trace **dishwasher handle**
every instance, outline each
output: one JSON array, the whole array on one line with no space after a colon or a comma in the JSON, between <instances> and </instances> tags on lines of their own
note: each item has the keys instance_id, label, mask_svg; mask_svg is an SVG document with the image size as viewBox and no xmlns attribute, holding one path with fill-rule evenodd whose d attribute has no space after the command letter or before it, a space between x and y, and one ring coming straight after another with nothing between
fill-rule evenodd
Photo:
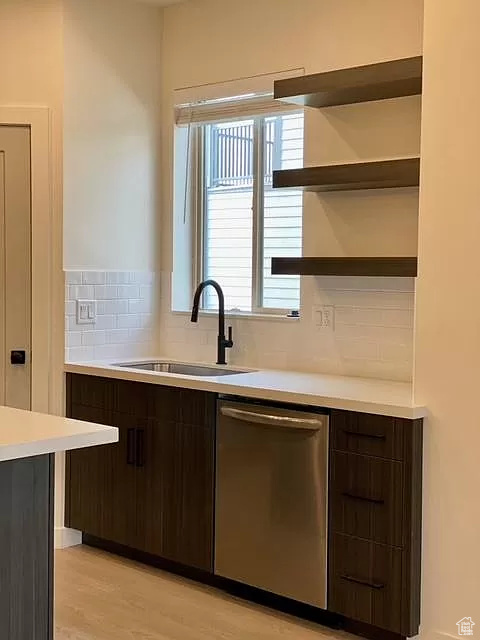
<instances>
[{"instance_id":1,"label":"dishwasher handle","mask_svg":"<svg viewBox=\"0 0 480 640\"><path fill-rule=\"evenodd\" d=\"M268 427L279 428L285 428L315 431L319 430L326 425L324 420L317 418L305 418L268 414L259 413L247 410L234 408L229 406L221 406L220 413L224 416L245 422L253 423Z\"/></svg>"}]
</instances>

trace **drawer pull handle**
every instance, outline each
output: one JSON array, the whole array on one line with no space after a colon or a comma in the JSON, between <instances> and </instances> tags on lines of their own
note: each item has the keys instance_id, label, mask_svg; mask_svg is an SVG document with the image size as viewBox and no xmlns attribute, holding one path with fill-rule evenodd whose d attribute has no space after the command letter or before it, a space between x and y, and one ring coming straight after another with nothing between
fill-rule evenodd
<instances>
[{"instance_id":1,"label":"drawer pull handle","mask_svg":"<svg viewBox=\"0 0 480 640\"><path fill-rule=\"evenodd\" d=\"M385 587L385 584L381 583L370 582L370 581L354 577L349 575L344 574L339 577L343 580L364 586L374 589L379 590Z\"/></svg>"},{"instance_id":2,"label":"drawer pull handle","mask_svg":"<svg viewBox=\"0 0 480 640\"><path fill-rule=\"evenodd\" d=\"M344 497L356 500L368 502L375 504L383 504L386 502L382 499L380 499L372 498L348 492L341 492Z\"/></svg>"},{"instance_id":3,"label":"drawer pull handle","mask_svg":"<svg viewBox=\"0 0 480 640\"><path fill-rule=\"evenodd\" d=\"M345 434L348 436L373 439L381 440L385 440L386 436L385 435L375 434L370 434L359 432L348 430L344 430Z\"/></svg>"}]
</instances>

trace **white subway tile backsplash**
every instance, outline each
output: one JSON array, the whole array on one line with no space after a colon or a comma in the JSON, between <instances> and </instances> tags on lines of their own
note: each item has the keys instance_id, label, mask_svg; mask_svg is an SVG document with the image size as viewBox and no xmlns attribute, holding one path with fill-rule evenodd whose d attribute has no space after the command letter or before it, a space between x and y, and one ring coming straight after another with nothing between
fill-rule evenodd
<instances>
[{"instance_id":1,"label":"white subway tile backsplash","mask_svg":"<svg viewBox=\"0 0 480 640\"><path fill-rule=\"evenodd\" d=\"M152 313L142 314L144 313L140 314L140 328L145 328L152 329L154 325L154 316Z\"/></svg>"},{"instance_id":2,"label":"white subway tile backsplash","mask_svg":"<svg viewBox=\"0 0 480 640\"><path fill-rule=\"evenodd\" d=\"M314 287L320 291L327 290L331 290L340 291L344 290L363 291L379 291L383 292L394 291L410 292L412 294L415 290L415 282L414 278L406 278L364 277L352 276L348 277L328 276L319 276L314 278Z\"/></svg>"},{"instance_id":3,"label":"white subway tile backsplash","mask_svg":"<svg viewBox=\"0 0 480 640\"><path fill-rule=\"evenodd\" d=\"M115 344L126 343L130 341L129 330L127 329L115 329L106 331L106 338L105 342L108 344Z\"/></svg>"},{"instance_id":4,"label":"white subway tile backsplash","mask_svg":"<svg viewBox=\"0 0 480 640\"><path fill-rule=\"evenodd\" d=\"M299 320L273 319L227 318L227 325L233 325L234 348L226 353L230 363L240 366L286 369L410 381L412 375L414 308L414 280L398 278L324 278L308 279L302 283L304 310ZM118 360L159 354L184 360L215 361L217 341L217 315L201 317L197 325L192 325L189 315L169 312L171 273L164 273L158 278L150 273L132 271L66 272L65 320L66 324L66 355L69 360ZM335 314L335 331L323 330L315 326L310 309L314 305L333 305ZM97 317L94 325L77 325L75 301L79 299L97 299ZM162 313L157 317L156 302L161 299ZM155 344L156 327L160 330L160 343Z\"/></svg>"},{"instance_id":5,"label":"white subway tile backsplash","mask_svg":"<svg viewBox=\"0 0 480 640\"><path fill-rule=\"evenodd\" d=\"M69 347L78 347L82 345L82 334L81 332L71 331L67 331L66 334L66 346Z\"/></svg>"},{"instance_id":6,"label":"white subway tile backsplash","mask_svg":"<svg viewBox=\"0 0 480 640\"><path fill-rule=\"evenodd\" d=\"M336 324L359 325L366 325L374 327L398 327L413 328L414 318L414 309L390 309L345 307L337 306L335 309L335 320Z\"/></svg>"},{"instance_id":7,"label":"white subway tile backsplash","mask_svg":"<svg viewBox=\"0 0 480 640\"><path fill-rule=\"evenodd\" d=\"M121 272L113 271L111 272L106 272L106 284L112 285L115 284L128 284L130 281L130 272Z\"/></svg>"},{"instance_id":8,"label":"white subway tile backsplash","mask_svg":"<svg viewBox=\"0 0 480 640\"><path fill-rule=\"evenodd\" d=\"M413 310L394 309L382 310L382 323L384 326L403 327L407 327L413 330L414 322L414 314Z\"/></svg>"},{"instance_id":9,"label":"white subway tile backsplash","mask_svg":"<svg viewBox=\"0 0 480 640\"><path fill-rule=\"evenodd\" d=\"M117 328L122 329L135 328L139 328L141 325L141 320L142 314L121 314L117 316Z\"/></svg>"},{"instance_id":10,"label":"white subway tile backsplash","mask_svg":"<svg viewBox=\"0 0 480 640\"><path fill-rule=\"evenodd\" d=\"M369 360L375 360L379 358L379 346L376 341L351 338L352 339L338 339L336 342L338 350L342 358Z\"/></svg>"},{"instance_id":11,"label":"white subway tile backsplash","mask_svg":"<svg viewBox=\"0 0 480 640\"><path fill-rule=\"evenodd\" d=\"M139 299L137 300L129 300L129 313L133 314L144 313L150 313L152 306L151 299Z\"/></svg>"},{"instance_id":12,"label":"white subway tile backsplash","mask_svg":"<svg viewBox=\"0 0 480 640\"><path fill-rule=\"evenodd\" d=\"M151 356L152 352L152 346L148 343L133 344L127 343L121 344L102 345L94 348L94 356L96 360L106 360L120 362L124 359L137 358L143 358Z\"/></svg>"},{"instance_id":13,"label":"white subway tile backsplash","mask_svg":"<svg viewBox=\"0 0 480 640\"><path fill-rule=\"evenodd\" d=\"M70 272L66 272L66 276L65 281L67 285L81 285L82 283L82 272L80 271L68 271Z\"/></svg>"},{"instance_id":14,"label":"white subway tile backsplash","mask_svg":"<svg viewBox=\"0 0 480 640\"><path fill-rule=\"evenodd\" d=\"M66 356L68 360L118 359L153 355L155 350L154 300L160 295L155 290L155 279L151 273L123 271L70 271L65 274L66 289L65 300L65 330ZM97 300L95 324L76 325L76 299L86 299Z\"/></svg>"},{"instance_id":15,"label":"white subway tile backsplash","mask_svg":"<svg viewBox=\"0 0 480 640\"><path fill-rule=\"evenodd\" d=\"M399 343L404 344L412 342L412 333L411 329L391 326L379 326L364 324L345 324L337 321L335 325L335 338L365 338L381 342Z\"/></svg>"},{"instance_id":16,"label":"white subway tile backsplash","mask_svg":"<svg viewBox=\"0 0 480 640\"><path fill-rule=\"evenodd\" d=\"M226 353L230 363L237 366L272 368L407 381L411 380L413 366L414 280L406 278L351 278L324 277L302 279L302 311L300 320L273 319L227 318L226 325L233 324L234 347ZM217 329L217 316L201 316L196 329L191 325L188 314L170 313L170 273L162 273L161 277L160 354L173 358L214 361L216 353ZM330 305L334 307L335 321L333 330L319 328L315 325L311 310L314 305ZM206 334L206 345L202 333Z\"/></svg>"},{"instance_id":17,"label":"white subway tile backsplash","mask_svg":"<svg viewBox=\"0 0 480 640\"><path fill-rule=\"evenodd\" d=\"M140 287L136 285L129 284L127 285L121 285L117 287L117 294L118 298L125 299L138 299L140 296Z\"/></svg>"},{"instance_id":18,"label":"white subway tile backsplash","mask_svg":"<svg viewBox=\"0 0 480 640\"><path fill-rule=\"evenodd\" d=\"M180 327L178 328L168 328L165 332L163 337L164 339L164 344L168 345L172 343L177 343L184 344L188 342L194 342L194 337L192 333L191 340L189 340L188 331L185 329Z\"/></svg>"},{"instance_id":19,"label":"white subway tile backsplash","mask_svg":"<svg viewBox=\"0 0 480 640\"><path fill-rule=\"evenodd\" d=\"M118 299L113 300L105 300L97 301L97 315L115 315L124 314L128 312L128 300Z\"/></svg>"},{"instance_id":20,"label":"white subway tile backsplash","mask_svg":"<svg viewBox=\"0 0 480 640\"><path fill-rule=\"evenodd\" d=\"M113 314L109 315L97 315L96 321L94 327L95 329L100 330L107 330L116 328L117 319L116 315Z\"/></svg>"},{"instance_id":21,"label":"white subway tile backsplash","mask_svg":"<svg viewBox=\"0 0 480 640\"><path fill-rule=\"evenodd\" d=\"M128 329L129 337L130 342L139 343L144 343L150 340L151 333L149 329Z\"/></svg>"},{"instance_id":22,"label":"white subway tile backsplash","mask_svg":"<svg viewBox=\"0 0 480 640\"><path fill-rule=\"evenodd\" d=\"M67 349L66 356L67 361L90 361L95 359L95 351L94 347L78 346L80 347L71 347Z\"/></svg>"},{"instance_id":23,"label":"white subway tile backsplash","mask_svg":"<svg viewBox=\"0 0 480 640\"><path fill-rule=\"evenodd\" d=\"M82 274L82 283L86 285L104 285L106 281L106 276L105 272L89 271L83 271Z\"/></svg>"},{"instance_id":24,"label":"white subway tile backsplash","mask_svg":"<svg viewBox=\"0 0 480 640\"><path fill-rule=\"evenodd\" d=\"M105 331L85 331L81 333L82 337L82 346L92 346L104 344L106 343Z\"/></svg>"},{"instance_id":25,"label":"white subway tile backsplash","mask_svg":"<svg viewBox=\"0 0 480 640\"><path fill-rule=\"evenodd\" d=\"M74 285L69 287L68 298L69 300L86 299L93 299L95 292L95 287L92 285Z\"/></svg>"},{"instance_id":26,"label":"white subway tile backsplash","mask_svg":"<svg viewBox=\"0 0 480 640\"><path fill-rule=\"evenodd\" d=\"M383 309L413 309L414 305L414 299L411 293L407 292L375 291L330 290L326 290L317 294L316 298L320 304L331 304L336 306L362 308Z\"/></svg>"},{"instance_id":27,"label":"white subway tile backsplash","mask_svg":"<svg viewBox=\"0 0 480 640\"><path fill-rule=\"evenodd\" d=\"M76 315L76 301L72 300L66 300L65 308L65 312L67 316L72 316Z\"/></svg>"},{"instance_id":28,"label":"white subway tile backsplash","mask_svg":"<svg viewBox=\"0 0 480 640\"><path fill-rule=\"evenodd\" d=\"M118 298L118 287L115 285L98 285L94 287L94 291L92 295L96 300L109 300Z\"/></svg>"},{"instance_id":29,"label":"white subway tile backsplash","mask_svg":"<svg viewBox=\"0 0 480 640\"><path fill-rule=\"evenodd\" d=\"M105 344L103 345L99 345L94 348L94 357L91 359L100 360L105 360L120 359L127 356L123 355L121 347L124 345L114 344Z\"/></svg>"},{"instance_id":30,"label":"white subway tile backsplash","mask_svg":"<svg viewBox=\"0 0 480 640\"><path fill-rule=\"evenodd\" d=\"M147 300L151 298L152 290L152 286L150 285L142 285L139 287L139 291L137 297L143 300ZM131 296L129 297L133 297L135 296Z\"/></svg>"},{"instance_id":31,"label":"white subway tile backsplash","mask_svg":"<svg viewBox=\"0 0 480 640\"><path fill-rule=\"evenodd\" d=\"M379 343L380 355L380 359L387 361L400 361L407 362L412 360L413 356L413 345L409 343L402 344L389 342Z\"/></svg>"},{"instance_id":32,"label":"white subway tile backsplash","mask_svg":"<svg viewBox=\"0 0 480 640\"><path fill-rule=\"evenodd\" d=\"M129 277L129 282L133 284L146 285L153 285L155 278L155 274L151 272L134 271L136 272L130 272Z\"/></svg>"},{"instance_id":33,"label":"white subway tile backsplash","mask_svg":"<svg viewBox=\"0 0 480 640\"><path fill-rule=\"evenodd\" d=\"M66 316L65 321L65 329L67 332L74 331L82 331L90 327L90 329L92 325L78 325L76 320L76 316L74 315L72 316Z\"/></svg>"}]
</instances>

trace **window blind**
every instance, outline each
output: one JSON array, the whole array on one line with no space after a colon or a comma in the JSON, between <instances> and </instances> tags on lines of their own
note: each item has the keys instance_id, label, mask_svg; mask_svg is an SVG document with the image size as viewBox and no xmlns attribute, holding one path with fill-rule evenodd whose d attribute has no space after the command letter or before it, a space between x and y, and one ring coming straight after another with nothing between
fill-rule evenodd
<instances>
[{"instance_id":1,"label":"window blind","mask_svg":"<svg viewBox=\"0 0 480 640\"><path fill-rule=\"evenodd\" d=\"M281 115L292 112L298 112L298 106L284 103L274 100L272 93L260 95L252 94L216 99L178 105L175 108L175 122L177 126L186 126L192 124L206 124L214 122L229 122L261 116Z\"/></svg>"}]
</instances>

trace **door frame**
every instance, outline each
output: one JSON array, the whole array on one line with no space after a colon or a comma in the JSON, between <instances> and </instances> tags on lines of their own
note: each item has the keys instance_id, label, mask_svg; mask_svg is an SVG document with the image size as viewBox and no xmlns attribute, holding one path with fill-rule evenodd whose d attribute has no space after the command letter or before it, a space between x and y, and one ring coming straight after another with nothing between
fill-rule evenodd
<instances>
[{"instance_id":1,"label":"door frame","mask_svg":"<svg viewBox=\"0 0 480 640\"><path fill-rule=\"evenodd\" d=\"M31 406L33 411L61 414L63 410L62 375L63 370L64 330L63 296L64 286L62 266L62 236L61 175L52 160L62 157L52 134L52 111L47 107L32 107L0 106L0 124L7 126L29 126L31 135L31 254L32 347L31 380Z\"/></svg>"}]
</instances>

